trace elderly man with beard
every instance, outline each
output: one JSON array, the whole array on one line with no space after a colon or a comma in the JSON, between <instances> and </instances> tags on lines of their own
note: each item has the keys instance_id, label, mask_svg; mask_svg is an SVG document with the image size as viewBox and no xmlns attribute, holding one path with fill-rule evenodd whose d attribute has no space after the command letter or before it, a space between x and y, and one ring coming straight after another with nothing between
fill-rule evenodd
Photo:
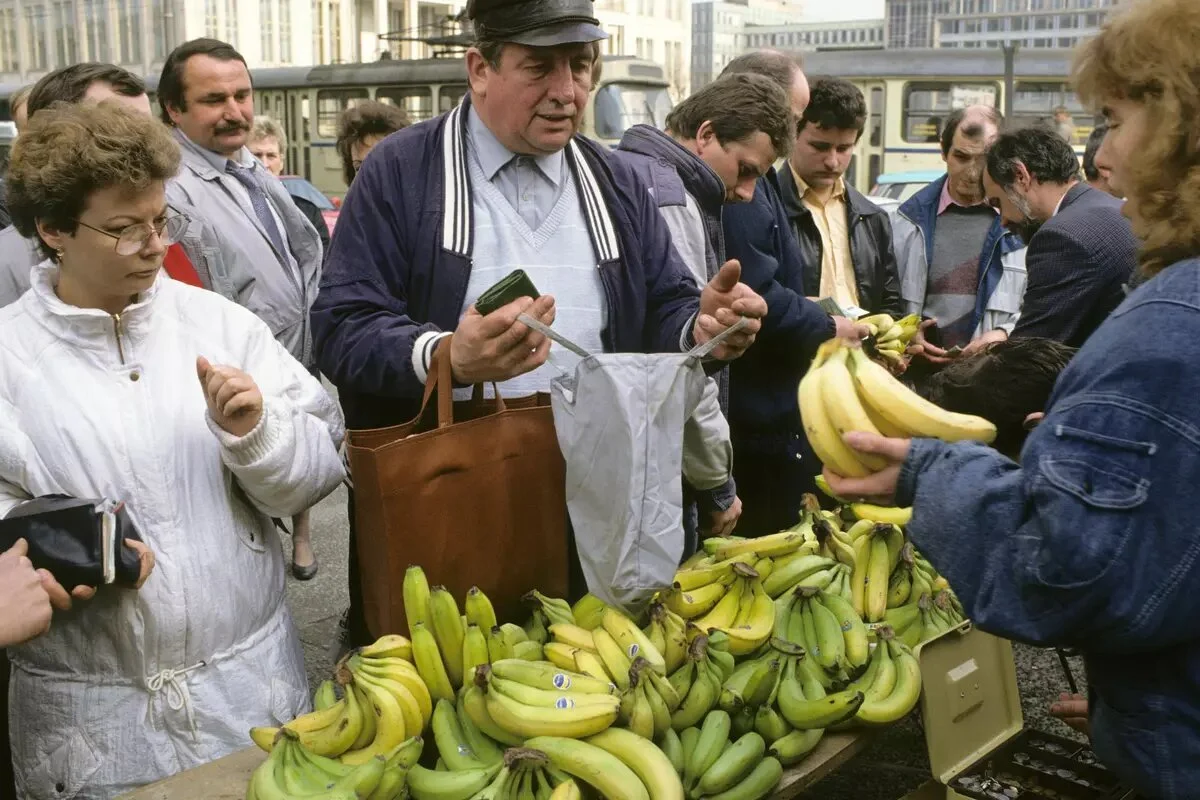
<instances>
[{"instance_id":1,"label":"elderly man with beard","mask_svg":"<svg viewBox=\"0 0 1200 800\"><path fill-rule=\"evenodd\" d=\"M1011 336L1050 338L1078 348L1125 298L1125 287L1136 267L1139 242L1121 209L1123 202L1080 181L1078 161L1072 148L1053 132L1031 128L1001 135L989 150L984 186L990 203L1000 212L1002 223L1029 244L1026 259L1028 278L1021 316Z\"/></svg>"}]
</instances>

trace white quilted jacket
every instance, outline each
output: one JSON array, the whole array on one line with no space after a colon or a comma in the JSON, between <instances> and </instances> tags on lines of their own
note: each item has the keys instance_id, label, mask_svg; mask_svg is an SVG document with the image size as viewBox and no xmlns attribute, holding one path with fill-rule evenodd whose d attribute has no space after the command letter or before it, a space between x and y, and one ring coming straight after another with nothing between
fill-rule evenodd
<instances>
[{"instance_id":1,"label":"white quilted jacket","mask_svg":"<svg viewBox=\"0 0 1200 800\"><path fill-rule=\"evenodd\" d=\"M0 312L0 516L30 496L52 494L125 500L132 520L157 557L156 569L140 591L102 588L94 599L55 617L49 633L11 652L10 723L19 797L37 799L108 798L247 746L250 726L280 723L309 708L301 645L285 600L285 560L271 517L287 517L313 505L336 488L344 474L337 450L345 431L338 407L315 379L281 347L254 314L216 295L163 277L119 318L66 305L54 294L55 269L48 262L37 269L32 290ZM263 422L240 441L219 430L209 419L194 365L198 356L247 371L265 395Z\"/></svg>"}]
</instances>

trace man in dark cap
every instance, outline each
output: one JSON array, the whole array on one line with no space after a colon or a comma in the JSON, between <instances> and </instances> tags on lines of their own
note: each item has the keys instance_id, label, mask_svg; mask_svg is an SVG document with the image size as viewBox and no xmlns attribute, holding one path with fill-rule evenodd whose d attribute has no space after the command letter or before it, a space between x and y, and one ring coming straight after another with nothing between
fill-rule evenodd
<instances>
[{"instance_id":1,"label":"man in dark cap","mask_svg":"<svg viewBox=\"0 0 1200 800\"><path fill-rule=\"evenodd\" d=\"M764 300L739 281L740 266L730 262L701 290L672 246L670 233L646 187L630 167L613 159L607 149L577 134L591 90L602 32L588 0L472 0L467 9L477 40L465 56L470 91L459 108L389 136L368 156L345 200L312 316L318 365L337 386L350 428L378 428L411 419L418 411L433 352L452 331L449 354L455 381L462 385L497 381L502 395L517 396L547 390L557 370L546 363L550 341L516 320L523 311L541 319L590 352L677 352L710 339L745 316L749 322L713 352L717 360L733 360L749 347L767 310ZM473 305L485 290L516 268L524 269L543 296L518 299L484 316ZM569 355L556 352L556 363L570 369Z\"/></svg>"}]
</instances>

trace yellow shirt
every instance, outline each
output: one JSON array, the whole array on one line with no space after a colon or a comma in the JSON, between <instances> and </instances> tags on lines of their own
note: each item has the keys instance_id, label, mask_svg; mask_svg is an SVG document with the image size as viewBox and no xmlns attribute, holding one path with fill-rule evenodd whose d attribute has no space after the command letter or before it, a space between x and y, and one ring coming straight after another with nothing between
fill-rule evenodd
<instances>
[{"instance_id":1,"label":"yellow shirt","mask_svg":"<svg viewBox=\"0 0 1200 800\"><path fill-rule=\"evenodd\" d=\"M847 225L848 219L844 181L839 177L831 197L823 204L815 193L793 168L792 173L803 203L809 209L820 233L822 244L822 258L819 293L821 297L832 297L842 308L859 305Z\"/></svg>"}]
</instances>

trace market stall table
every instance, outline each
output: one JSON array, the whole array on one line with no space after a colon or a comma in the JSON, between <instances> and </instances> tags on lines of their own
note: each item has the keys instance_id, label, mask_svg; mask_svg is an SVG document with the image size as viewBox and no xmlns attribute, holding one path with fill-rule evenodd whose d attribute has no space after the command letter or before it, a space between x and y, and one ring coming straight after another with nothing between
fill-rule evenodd
<instances>
[{"instance_id":1,"label":"market stall table","mask_svg":"<svg viewBox=\"0 0 1200 800\"><path fill-rule=\"evenodd\" d=\"M187 771L122 796L119 800L240 800L245 797L246 788L252 772L265 759L265 754L257 748L248 748L205 765ZM778 788L772 796L772 800L789 800L798 796L806 789L838 769L863 750L871 737L868 732L827 734L817 749L798 765L786 771Z\"/></svg>"}]
</instances>

